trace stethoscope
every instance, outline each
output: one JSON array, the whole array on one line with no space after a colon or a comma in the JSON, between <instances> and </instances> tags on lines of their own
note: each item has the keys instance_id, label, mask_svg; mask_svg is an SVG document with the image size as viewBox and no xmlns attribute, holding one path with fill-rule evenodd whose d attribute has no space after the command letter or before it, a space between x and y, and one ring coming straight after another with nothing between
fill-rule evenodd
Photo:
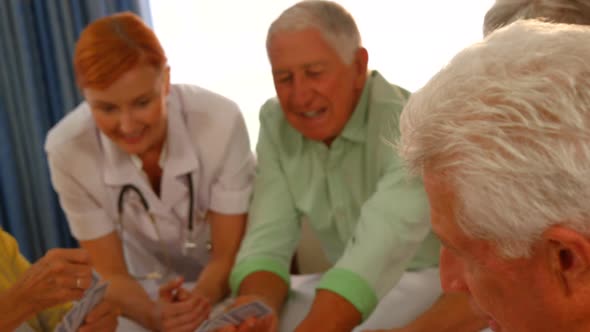
<instances>
[{"instance_id":1,"label":"stethoscope","mask_svg":"<svg viewBox=\"0 0 590 332\"><path fill-rule=\"evenodd\" d=\"M118 218L118 223L120 230L121 239L123 239L124 226L123 225L124 199L126 193L130 191L135 192L138 197L139 197L141 204L148 215L150 222L154 228L159 242L161 243L162 237L154 217L152 213L149 212L149 204L140 190L134 184L126 184L121 189L117 200ZM183 244L183 254L186 255L198 247L194 232L194 189L192 179L192 173L187 174L189 197L188 218L189 216L187 227L188 233ZM168 274L170 267L170 256L168 246L165 246L166 271L162 274L156 270L141 276L132 276L136 279L141 280L161 280ZM202 213L198 218L204 222L207 220L207 213ZM206 247L207 251L211 251L212 247L210 240L207 240Z\"/></svg>"}]
</instances>

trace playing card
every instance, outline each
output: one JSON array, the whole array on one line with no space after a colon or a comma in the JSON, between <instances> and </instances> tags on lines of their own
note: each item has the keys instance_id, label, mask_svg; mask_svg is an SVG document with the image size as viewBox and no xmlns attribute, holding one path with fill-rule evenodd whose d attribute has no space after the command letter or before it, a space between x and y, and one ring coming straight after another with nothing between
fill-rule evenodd
<instances>
[{"instance_id":1,"label":"playing card","mask_svg":"<svg viewBox=\"0 0 590 332\"><path fill-rule=\"evenodd\" d=\"M60 323L53 332L72 332L77 330L82 324L87 315L103 298L109 283L99 283L99 279L98 275L93 274L93 279L92 286L88 289L86 291L82 299L74 304L72 308L64 317Z\"/></svg>"},{"instance_id":2,"label":"playing card","mask_svg":"<svg viewBox=\"0 0 590 332\"><path fill-rule=\"evenodd\" d=\"M212 332L222 327L229 325L235 326L241 324L246 319L250 317L260 318L270 313L272 310L262 302L258 301L254 301L234 308L227 312L211 318L203 323L196 332Z\"/></svg>"},{"instance_id":3,"label":"playing card","mask_svg":"<svg viewBox=\"0 0 590 332\"><path fill-rule=\"evenodd\" d=\"M92 270L92 280L91 284L89 288L93 288L100 280L101 279L99 275L96 271Z\"/></svg>"},{"instance_id":4,"label":"playing card","mask_svg":"<svg viewBox=\"0 0 590 332\"><path fill-rule=\"evenodd\" d=\"M103 283L97 285L89 290L88 294L84 298L80 303L81 305L77 316L77 320L75 321L75 325L76 329L81 326L89 312L93 310L96 305L102 300L106 291L108 285L107 283Z\"/></svg>"},{"instance_id":5,"label":"playing card","mask_svg":"<svg viewBox=\"0 0 590 332\"><path fill-rule=\"evenodd\" d=\"M241 322L250 317L260 318L266 315L271 312L271 309L260 301L254 301L234 308L226 313L225 314L233 319L233 320Z\"/></svg>"}]
</instances>

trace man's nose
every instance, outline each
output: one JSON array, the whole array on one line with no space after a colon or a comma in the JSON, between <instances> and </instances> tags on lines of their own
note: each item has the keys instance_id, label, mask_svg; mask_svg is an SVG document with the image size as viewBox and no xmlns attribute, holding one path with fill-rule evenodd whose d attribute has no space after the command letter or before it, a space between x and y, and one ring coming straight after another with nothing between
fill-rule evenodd
<instances>
[{"instance_id":1,"label":"man's nose","mask_svg":"<svg viewBox=\"0 0 590 332\"><path fill-rule=\"evenodd\" d=\"M291 100L292 104L298 108L308 108L311 104L313 93L308 81L303 76L299 76L294 79L293 89L292 91Z\"/></svg>"},{"instance_id":2,"label":"man's nose","mask_svg":"<svg viewBox=\"0 0 590 332\"><path fill-rule=\"evenodd\" d=\"M440 272L441 286L445 292L460 292L469 293L469 289L465 281L464 270L463 263L448 250L444 247L441 247L440 256Z\"/></svg>"}]
</instances>

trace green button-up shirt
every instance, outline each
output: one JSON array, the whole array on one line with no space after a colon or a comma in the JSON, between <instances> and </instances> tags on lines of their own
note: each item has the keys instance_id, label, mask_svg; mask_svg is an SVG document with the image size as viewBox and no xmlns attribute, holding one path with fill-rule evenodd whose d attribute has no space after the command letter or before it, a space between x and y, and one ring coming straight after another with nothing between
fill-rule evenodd
<instances>
[{"instance_id":1,"label":"green button-up shirt","mask_svg":"<svg viewBox=\"0 0 590 332\"><path fill-rule=\"evenodd\" d=\"M328 148L324 143L306 139L287 122L276 98L265 102L260 113L261 128L257 148L258 165L247 230L230 281L233 292L237 291L242 280L251 273L258 271L274 272L289 283L289 264L299 239L301 218L306 217L319 239L326 255L335 265L323 275L318 288L335 292L351 302L366 318L373 310L378 302L397 282L406 269L416 269L437 265L439 244L430 232L427 199L421 182L409 178L391 143L399 137L398 120L403 106L409 95L407 91L388 83L377 71L370 74L357 106L341 134Z\"/></svg>"}]
</instances>

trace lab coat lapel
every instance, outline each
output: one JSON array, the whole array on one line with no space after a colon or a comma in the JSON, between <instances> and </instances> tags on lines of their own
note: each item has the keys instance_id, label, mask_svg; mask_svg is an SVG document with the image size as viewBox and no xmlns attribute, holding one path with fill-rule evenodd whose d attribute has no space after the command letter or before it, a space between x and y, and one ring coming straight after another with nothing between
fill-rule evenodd
<instances>
[{"instance_id":1,"label":"lab coat lapel","mask_svg":"<svg viewBox=\"0 0 590 332\"><path fill-rule=\"evenodd\" d=\"M168 134L167 155L163 169L164 169L161 193L162 200L165 205L173 208L177 215L184 220L188 219L189 199L189 187L187 174L192 174L192 183L194 191L193 203L195 207L195 214L197 210L197 188L199 163L195 149L195 143L192 142L188 131L186 119L181 108L179 95L171 94L168 101Z\"/></svg>"},{"instance_id":2,"label":"lab coat lapel","mask_svg":"<svg viewBox=\"0 0 590 332\"><path fill-rule=\"evenodd\" d=\"M169 212L158 198L138 168L133 164L129 155L123 151L107 137L101 131L100 136L105 158L105 166L103 172L103 180L106 185L113 188L115 196L115 205L118 199L118 196L122 187L127 184L131 184L137 187L148 202L150 210L154 215L166 216Z\"/></svg>"}]
</instances>

